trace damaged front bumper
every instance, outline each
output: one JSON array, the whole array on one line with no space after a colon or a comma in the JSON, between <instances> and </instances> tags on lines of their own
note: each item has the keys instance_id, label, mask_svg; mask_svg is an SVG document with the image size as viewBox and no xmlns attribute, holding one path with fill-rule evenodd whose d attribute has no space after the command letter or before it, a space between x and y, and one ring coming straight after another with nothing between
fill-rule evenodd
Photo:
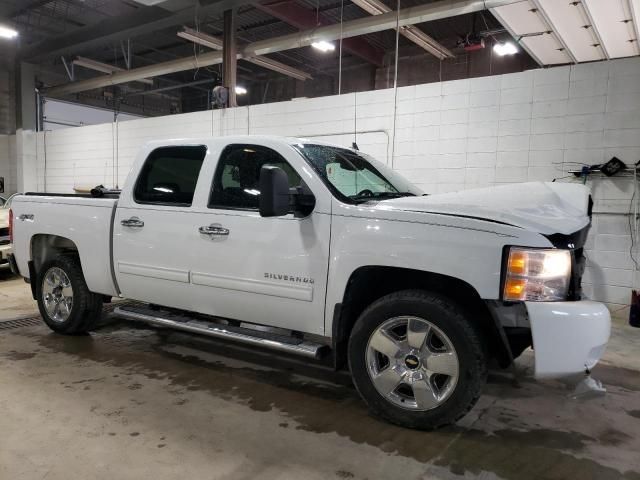
<instances>
[{"instance_id":1,"label":"damaged front bumper","mask_svg":"<svg viewBox=\"0 0 640 480\"><path fill-rule=\"evenodd\" d=\"M610 335L610 313L603 303L585 300L572 302L525 302L531 327L535 360L535 378L561 378L587 373L595 366L603 354Z\"/></svg>"}]
</instances>

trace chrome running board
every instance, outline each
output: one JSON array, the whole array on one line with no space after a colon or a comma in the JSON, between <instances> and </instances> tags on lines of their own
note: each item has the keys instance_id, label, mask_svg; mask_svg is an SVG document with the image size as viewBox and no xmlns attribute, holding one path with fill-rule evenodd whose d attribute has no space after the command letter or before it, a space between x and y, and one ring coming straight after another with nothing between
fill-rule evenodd
<instances>
[{"instance_id":1,"label":"chrome running board","mask_svg":"<svg viewBox=\"0 0 640 480\"><path fill-rule=\"evenodd\" d=\"M113 309L114 316L128 320L137 321L151 325L229 340L311 358L320 359L329 347L325 345L285 335L275 334L249 328L238 327L191 317L185 312L178 314L165 310L155 310L141 306L123 306Z\"/></svg>"}]
</instances>

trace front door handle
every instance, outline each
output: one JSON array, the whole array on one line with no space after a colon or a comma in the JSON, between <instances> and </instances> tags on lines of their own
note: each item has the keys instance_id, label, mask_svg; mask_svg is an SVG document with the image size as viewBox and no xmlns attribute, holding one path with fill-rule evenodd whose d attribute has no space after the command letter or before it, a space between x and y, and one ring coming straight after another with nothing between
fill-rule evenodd
<instances>
[{"instance_id":1,"label":"front door handle","mask_svg":"<svg viewBox=\"0 0 640 480\"><path fill-rule=\"evenodd\" d=\"M144 222L137 217L136 218L135 216L128 219L125 219L121 220L121 225L127 227L131 227L140 228L144 226Z\"/></svg>"},{"instance_id":2,"label":"front door handle","mask_svg":"<svg viewBox=\"0 0 640 480\"><path fill-rule=\"evenodd\" d=\"M200 234L208 235L213 236L228 236L230 232L229 229L222 227L218 225L210 225L208 226L202 226L198 229Z\"/></svg>"}]
</instances>

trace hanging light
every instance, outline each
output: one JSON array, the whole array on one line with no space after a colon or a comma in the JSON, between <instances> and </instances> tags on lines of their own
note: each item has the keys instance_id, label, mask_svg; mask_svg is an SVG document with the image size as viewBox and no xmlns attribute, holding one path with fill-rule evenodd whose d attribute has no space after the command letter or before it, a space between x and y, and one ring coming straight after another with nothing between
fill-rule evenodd
<instances>
[{"instance_id":1,"label":"hanging light","mask_svg":"<svg viewBox=\"0 0 640 480\"><path fill-rule=\"evenodd\" d=\"M316 49L324 53L330 52L335 50L335 45L332 43L327 41L321 40L323 41L317 41L312 43L311 46Z\"/></svg>"},{"instance_id":2,"label":"hanging light","mask_svg":"<svg viewBox=\"0 0 640 480\"><path fill-rule=\"evenodd\" d=\"M247 89L244 87L240 86L236 86L235 89L235 93L238 95L243 95L247 94Z\"/></svg>"},{"instance_id":3,"label":"hanging light","mask_svg":"<svg viewBox=\"0 0 640 480\"><path fill-rule=\"evenodd\" d=\"M511 42L505 42L503 43L496 43L493 48L494 52L499 56L512 55L518 53L518 48Z\"/></svg>"},{"instance_id":4,"label":"hanging light","mask_svg":"<svg viewBox=\"0 0 640 480\"><path fill-rule=\"evenodd\" d=\"M18 36L18 32L8 27L2 26L0 26L0 37L10 39L12 39Z\"/></svg>"}]
</instances>

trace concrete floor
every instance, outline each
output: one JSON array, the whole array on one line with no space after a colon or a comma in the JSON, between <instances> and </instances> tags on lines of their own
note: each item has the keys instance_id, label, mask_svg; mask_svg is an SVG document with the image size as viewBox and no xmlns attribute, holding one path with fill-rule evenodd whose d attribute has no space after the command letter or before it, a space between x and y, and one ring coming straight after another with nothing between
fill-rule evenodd
<instances>
[{"instance_id":1,"label":"concrete floor","mask_svg":"<svg viewBox=\"0 0 640 480\"><path fill-rule=\"evenodd\" d=\"M606 397L585 401L569 399L570 386L560 382L535 383L531 378L532 355L527 353L517 362L522 384L516 389L506 373L494 372L477 407L456 426L429 434L398 428L370 417L345 374L336 374L318 366L178 334L105 321L107 325L90 336L64 337L52 333L40 323L4 330L0 325L0 479L161 479L178 478L211 479L376 479L380 478L425 479L473 478L492 479L640 479L640 330L617 325L604 361L593 372L609 388ZM0 320L36 313L25 283L0 272Z\"/></svg>"}]
</instances>

